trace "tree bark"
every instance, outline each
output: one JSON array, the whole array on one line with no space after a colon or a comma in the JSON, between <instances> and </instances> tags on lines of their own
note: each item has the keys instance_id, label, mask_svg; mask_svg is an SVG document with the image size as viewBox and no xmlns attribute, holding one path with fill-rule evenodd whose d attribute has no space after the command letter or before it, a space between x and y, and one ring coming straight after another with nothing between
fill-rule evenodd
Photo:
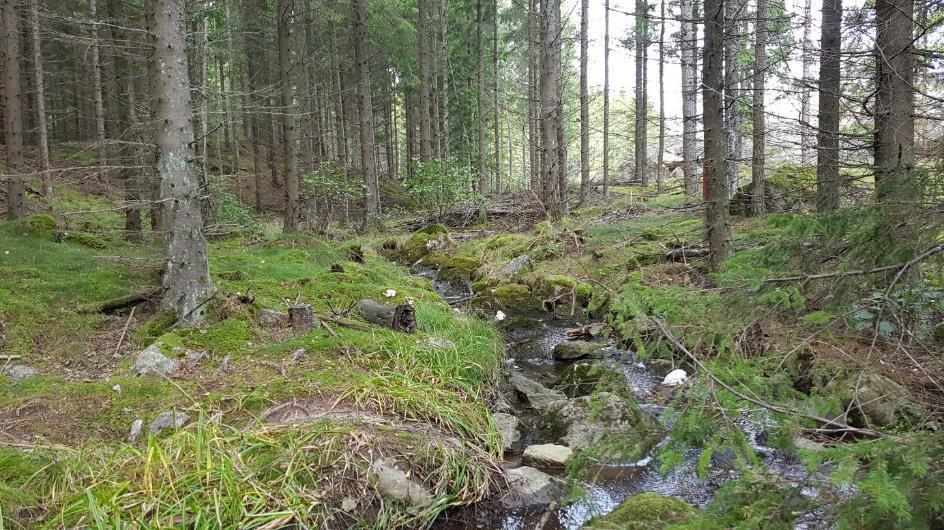
<instances>
[{"instance_id":1,"label":"tree bark","mask_svg":"<svg viewBox=\"0 0 944 530\"><path fill-rule=\"evenodd\" d=\"M540 79L541 95L542 161L542 179L545 184L545 194L544 198L545 208L553 219L559 217L561 212L563 192L560 188L561 174L564 170L561 145L562 126L561 103L561 33L560 0L542 0L542 50Z\"/></svg>"},{"instance_id":2,"label":"tree bark","mask_svg":"<svg viewBox=\"0 0 944 530\"><path fill-rule=\"evenodd\" d=\"M29 0L34 77L34 82L36 93L36 108L41 170L42 194L48 198L53 192L51 181L50 162L48 140L48 129L46 113L45 86L41 45L38 0Z\"/></svg>"},{"instance_id":3,"label":"tree bark","mask_svg":"<svg viewBox=\"0 0 944 530\"><path fill-rule=\"evenodd\" d=\"M262 59L258 51L258 38L257 33L259 29L255 22L253 10L249 1L243 3L243 15L247 25L245 29L246 64L248 95L250 109L249 116L249 131L253 157L254 187L254 205L256 213L261 213L263 209L263 191L264 178L263 166L264 162L261 150L262 122L259 112L263 101L259 95L260 88L259 83L260 77L259 66Z\"/></svg>"},{"instance_id":4,"label":"tree bark","mask_svg":"<svg viewBox=\"0 0 944 530\"><path fill-rule=\"evenodd\" d=\"M724 0L705 0L705 21L703 83L704 169L706 212L706 233L711 253L710 266L713 271L717 271L727 255L729 247L727 217L727 188L724 169L725 155L725 147L723 125L723 106L722 102L723 80Z\"/></svg>"},{"instance_id":5,"label":"tree bark","mask_svg":"<svg viewBox=\"0 0 944 530\"><path fill-rule=\"evenodd\" d=\"M400 331L410 333L416 330L417 325L415 313L415 309L411 306L407 304L403 304L396 306L389 306L378 303L372 300L364 299L359 302L357 306L358 311L364 319L371 323L386 326L396 331Z\"/></svg>"},{"instance_id":6,"label":"tree bark","mask_svg":"<svg viewBox=\"0 0 944 530\"><path fill-rule=\"evenodd\" d=\"M610 45L609 38L610 0L605 0L604 5L604 75L603 102L603 173L602 180L604 197L609 197L609 95L610 90L609 85L609 65Z\"/></svg>"},{"instance_id":7,"label":"tree bark","mask_svg":"<svg viewBox=\"0 0 944 530\"><path fill-rule=\"evenodd\" d=\"M738 67L738 57L740 53L740 39L738 34L737 17L742 7L739 2L732 0L725 5L725 28L726 32L725 45L724 91L725 113L726 149L727 157L725 165L725 171L729 193L733 195L739 181L739 160L741 156L740 147L740 128L741 116L738 99L738 78L740 74Z\"/></svg>"},{"instance_id":8,"label":"tree bark","mask_svg":"<svg viewBox=\"0 0 944 530\"><path fill-rule=\"evenodd\" d=\"M808 164L810 160L809 152L813 143L813 129L811 123L811 73L813 62L813 53L811 40L812 20L811 14L812 6L811 0L805 0L803 11L803 26L801 51L802 55L801 86L800 134L801 150L801 164Z\"/></svg>"},{"instance_id":9,"label":"tree bark","mask_svg":"<svg viewBox=\"0 0 944 530\"><path fill-rule=\"evenodd\" d=\"M200 204L200 191L194 159L191 97L187 68L185 11L185 0L155 0L152 7L157 11L150 16L154 46L153 55L157 77L154 82L156 109L155 141L158 152L157 168L160 179L160 193L166 232L165 251L166 264L162 282L164 290L162 307L176 311L179 317L195 323L201 319L201 307L212 288L208 267L208 245L203 233L203 222Z\"/></svg>"},{"instance_id":10,"label":"tree bark","mask_svg":"<svg viewBox=\"0 0 944 530\"><path fill-rule=\"evenodd\" d=\"M648 42L648 0L637 0L636 5L635 26L635 64L636 76L635 95L634 172L636 180L644 186L648 186L647 157L647 108L646 61Z\"/></svg>"},{"instance_id":11,"label":"tree bark","mask_svg":"<svg viewBox=\"0 0 944 530\"><path fill-rule=\"evenodd\" d=\"M100 165L106 166L108 162L105 141L106 143L105 116L102 88L102 71L100 57L100 44L99 39L96 0L88 0L90 17L92 25L92 45L90 49L91 53L93 89L98 161Z\"/></svg>"},{"instance_id":12,"label":"tree bark","mask_svg":"<svg viewBox=\"0 0 944 530\"><path fill-rule=\"evenodd\" d=\"M286 207L283 227L284 231L290 233L296 231L298 217L297 206L299 190L298 169L298 163L295 153L295 115L293 99L290 23L292 17L291 6L288 0L277 0L279 61L281 87L283 150L284 163L286 168L285 173Z\"/></svg>"},{"instance_id":13,"label":"tree bark","mask_svg":"<svg viewBox=\"0 0 944 530\"><path fill-rule=\"evenodd\" d=\"M476 0L476 39L477 61L477 139L478 162L477 166L478 176L478 193L483 196L488 192L488 178L485 167L485 122L484 111L485 107L484 78L484 54L483 31L484 22L482 0Z\"/></svg>"},{"instance_id":14,"label":"tree bark","mask_svg":"<svg viewBox=\"0 0 944 530\"><path fill-rule=\"evenodd\" d=\"M682 141L683 173L685 193L694 196L698 194L697 143L697 95L698 91L697 68L697 36L694 19L694 0L680 0L680 24L679 41L681 66L683 130Z\"/></svg>"},{"instance_id":15,"label":"tree bark","mask_svg":"<svg viewBox=\"0 0 944 530\"><path fill-rule=\"evenodd\" d=\"M840 60L841 42L842 0L824 0L822 10L821 46L818 106L817 189L817 211L824 212L836 209L839 205L838 185L839 181L839 135L840 117L839 108L841 85Z\"/></svg>"},{"instance_id":16,"label":"tree bark","mask_svg":"<svg viewBox=\"0 0 944 530\"><path fill-rule=\"evenodd\" d=\"M497 0L493 4L494 10L492 44L493 72L494 76L493 83L493 133L494 167L494 189L496 193L501 193L502 189L501 160L501 150L500 111L499 102L500 80L498 45L499 11L499 4Z\"/></svg>"},{"instance_id":17,"label":"tree bark","mask_svg":"<svg viewBox=\"0 0 944 530\"><path fill-rule=\"evenodd\" d=\"M429 34L428 9L427 2L437 0L418 0L418 32L417 37L419 48L420 71L420 159L424 164L432 161L431 117L430 82Z\"/></svg>"},{"instance_id":18,"label":"tree bark","mask_svg":"<svg viewBox=\"0 0 944 530\"><path fill-rule=\"evenodd\" d=\"M360 118L360 134L361 162L365 187L365 214L363 228L366 231L380 226L380 218L379 186L374 155L374 137L369 62L366 31L367 15L366 0L354 0L354 44L358 75L358 110Z\"/></svg>"},{"instance_id":19,"label":"tree bark","mask_svg":"<svg viewBox=\"0 0 944 530\"><path fill-rule=\"evenodd\" d=\"M0 0L0 17L2 17L2 30L0 36L2 40L4 100L4 141L6 152L6 165L3 177L7 179L7 217L14 220L26 216L25 182L21 173L24 167L23 158L23 133L19 55L20 55L18 17L16 0Z\"/></svg>"},{"instance_id":20,"label":"tree bark","mask_svg":"<svg viewBox=\"0 0 944 530\"><path fill-rule=\"evenodd\" d=\"M589 127L588 69L588 34L589 0L581 0L580 52L580 164L580 190L579 203L583 204L590 184Z\"/></svg>"},{"instance_id":21,"label":"tree bark","mask_svg":"<svg viewBox=\"0 0 944 530\"><path fill-rule=\"evenodd\" d=\"M667 22L665 10L665 5L667 0L660 0L660 18L659 57L659 71L658 75L659 91L659 127L657 173L657 194L663 193L664 177L665 127L665 105L664 74L665 52L665 27Z\"/></svg>"},{"instance_id":22,"label":"tree bark","mask_svg":"<svg viewBox=\"0 0 944 530\"><path fill-rule=\"evenodd\" d=\"M765 106L766 43L767 39L767 11L766 0L758 0L756 11L753 91L752 176L753 189L751 202L753 215L761 215L766 213L765 188L765 139L766 135Z\"/></svg>"}]
</instances>

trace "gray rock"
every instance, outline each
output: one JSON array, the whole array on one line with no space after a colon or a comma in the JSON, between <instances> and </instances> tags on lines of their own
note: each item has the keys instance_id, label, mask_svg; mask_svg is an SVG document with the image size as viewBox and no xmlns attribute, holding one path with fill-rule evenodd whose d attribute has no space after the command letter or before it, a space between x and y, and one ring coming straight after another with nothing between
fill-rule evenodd
<instances>
[{"instance_id":1,"label":"gray rock","mask_svg":"<svg viewBox=\"0 0 944 530\"><path fill-rule=\"evenodd\" d=\"M555 359L565 361L570 360L574 360L592 356L597 356L606 346L602 344L580 340L566 340L556 345L553 351L553 355Z\"/></svg>"},{"instance_id":2,"label":"gray rock","mask_svg":"<svg viewBox=\"0 0 944 530\"><path fill-rule=\"evenodd\" d=\"M142 433L143 427L143 419L136 419L132 424L129 435L127 439L128 443L134 443L138 441Z\"/></svg>"},{"instance_id":3,"label":"gray rock","mask_svg":"<svg viewBox=\"0 0 944 530\"><path fill-rule=\"evenodd\" d=\"M289 317L288 313L267 308L262 308L257 313L256 318L260 325L271 327L285 325L289 323Z\"/></svg>"},{"instance_id":4,"label":"gray rock","mask_svg":"<svg viewBox=\"0 0 944 530\"><path fill-rule=\"evenodd\" d=\"M305 348L299 348L292 353L288 359L292 362L299 362L308 358L307 351Z\"/></svg>"},{"instance_id":5,"label":"gray rock","mask_svg":"<svg viewBox=\"0 0 944 530\"><path fill-rule=\"evenodd\" d=\"M206 353L201 351L186 350L185 356L188 360L192 362L197 363L202 360L206 357Z\"/></svg>"},{"instance_id":6,"label":"gray rock","mask_svg":"<svg viewBox=\"0 0 944 530\"><path fill-rule=\"evenodd\" d=\"M529 379L518 373L513 373L509 379L511 386L530 403L532 407L540 412L546 412L556 406L561 405L567 401L567 397L563 393L549 389L539 383Z\"/></svg>"},{"instance_id":7,"label":"gray rock","mask_svg":"<svg viewBox=\"0 0 944 530\"><path fill-rule=\"evenodd\" d=\"M614 448L613 454L601 456L619 460L625 458L641 458L661 437L661 428L652 415L620 396L607 392L600 392L594 395L571 399L556 410L558 419L566 426L566 433L560 440L576 452L583 450L609 436L619 436L621 448Z\"/></svg>"},{"instance_id":8,"label":"gray rock","mask_svg":"<svg viewBox=\"0 0 944 530\"><path fill-rule=\"evenodd\" d=\"M560 499L564 493L563 483L558 479L529 466L523 466L515 469L508 470L506 474L509 490L502 499L502 504L509 508L523 508L541 506L545 506Z\"/></svg>"},{"instance_id":9,"label":"gray rock","mask_svg":"<svg viewBox=\"0 0 944 530\"><path fill-rule=\"evenodd\" d=\"M189 421L189 417L186 413L180 412L172 412L168 411L159 414L152 423L149 428L149 432L156 435L168 428L178 429L184 426Z\"/></svg>"},{"instance_id":10,"label":"gray rock","mask_svg":"<svg viewBox=\"0 0 944 530\"><path fill-rule=\"evenodd\" d=\"M530 258L526 255L522 255L512 259L500 268L497 273L499 277L508 278L515 276L527 269L531 266Z\"/></svg>"},{"instance_id":11,"label":"gray rock","mask_svg":"<svg viewBox=\"0 0 944 530\"><path fill-rule=\"evenodd\" d=\"M39 371L35 368L24 365L15 365L9 369L7 373L13 381L21 381L39 375Z\"/></svg>"},{"instance_id":12,"label":"gray rock","mask_svg":"<svg viewBox=\"0 0 944 530\"><path fill-rule=\"evenodd\" d=\"M429 337L424 340L422 344L427 347L433 349L452 349L456 348L456 344L449 340L437 337Z\"/></svg>"},{"instance_id":13,"label":"gray rock","mask_svg":"<svg viewBox=\"0 0 944 530\"><path fill-rule=\"evenodd\" d=\"M874 373L863 374L858 382L856 394L853 403L872 426L885 427L893 425L904 419L909 405L913 406L909 400L909 393L904 387L885 377Z\"/></svg>"},{"instance_id":14,"label":"gray rock","mask_svg":"<svg viewBox=\"0 0 944 530\"><path fill-rule=\"evenodd\" d=\"M159 344L154 343L138 354L133 367L133 372L138 375L147 375L151 374L162 375L168 375L176 371L179 367L179 361L167 357L161 353Z\"/></svg>"},{"instance_id":15,"label":"gray rock","mask_svg":"<svg viewBox=\"0 0 944 530\"><path fill-rule=\"evenodd\" d=\"M536 467L563 468L566 464L573 454L573 450L569 447L553 444L529 445L524 451L522 457L522 462Z\"/></svg>"},{"instance_id":16,"label":"gray rock","mask_svg":"<svg viewBox=\"0 0 944 530\"><path fill-rule=\"evenodd\" d=\"M519 419L511 414L501 413L493 413L493 419L497 430L501 437L503 447L505 452L513 452L521 439L521 434L519 429L520 423Z\"/></svg>"},{"instance_id":17,"label":"gray rock","mask_svg":"<svg viewBox=\"0 0 944 530\"><path fill-rule=\"evenodd\" d=\"M373 465L377 478L377 487L379 492L386 497L401 501L406 501L416 504L422 504L431 500L432 496L423 486L413 481L402 471L378 459Z\"/></svg>"},{"instance_id":18,"label":"gray rock","mask_svg":"<svg viewBox=\"0 0 944 530\"><path fill-rule=\"evenodd\" d=\"M801 436L797 436L794 440L794 444L795 448L799 450L803 450L813 452L819 452L825 450L825 446L822 444L817 442Z\"/></svg>"}]
</instances>

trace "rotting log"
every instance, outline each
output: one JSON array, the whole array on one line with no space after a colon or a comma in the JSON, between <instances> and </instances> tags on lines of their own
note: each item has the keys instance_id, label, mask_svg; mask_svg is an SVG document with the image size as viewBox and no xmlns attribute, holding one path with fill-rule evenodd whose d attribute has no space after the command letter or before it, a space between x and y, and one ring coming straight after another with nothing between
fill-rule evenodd
<instances>
[{"instance_id":1,"label":"rotting log","mask_svg":"<svg viewBox=\"0 0 944 530\"><path fill-rule=\"evenodd\" d=\"M289 318L291 322L293 333L297 336L307 333L315 327L315 318L311 306L307 304L301 304L289 307Z\"/></svg>"},{"instance_id":2,"label":"rotting log","mask_svg":"<svg viewBox=\"0 0 944 530\"><path fill-rule=\"evenodd\" d=\"M157 301L162 290L158 288L146 291L138 292L112 299L107 300L99 304L93 304L80 309L80 313L104 313L108 314L112 313L147 302Z\"/></svg>"},{"instance_id":3,"label":"rotting log","mask_svg":"<svg viewBox=\"0 0 944 530\"><path fill-rule=\"evenodd\" d=\"M400 331L410 333L416 330L417 324L416 320L415 309L410 304L402 304L395 306L389 306L367 299L363 299L357 305L358 311L365 320L374 324L383 325L396 331Z\"/></svg>"}]
</instances>

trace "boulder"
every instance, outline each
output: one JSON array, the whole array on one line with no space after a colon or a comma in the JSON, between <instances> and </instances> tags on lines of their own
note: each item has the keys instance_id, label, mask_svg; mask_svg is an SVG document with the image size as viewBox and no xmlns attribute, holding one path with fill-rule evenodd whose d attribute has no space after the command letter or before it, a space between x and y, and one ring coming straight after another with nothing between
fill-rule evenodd
<instances>
[{"instance_id":1,"label":"boulder","mask_svg":"<svg viewBox=\"0 0 944 530\"><path fill-rule=\"evenodd\" d=\"M434 224L423 228L413 233L399 248L397 252L398 261L407 265L411 265L415 263L431 252L441 252L445 250L453 244L453 240L449 237L448 230L443 226L438 224Z\"/></svg>"},{"instance_id":2,"label":"boulder","mask_svg":"<svg viewBox=\"0 0 944 530\"><path fill-rule=\"evenodd\" d=\"M502 278L511 278L530 268L531 264L530 258L526 255L521 255L512 259L505 264L498 270L497 275Z\"/></svg>"},{"instance_id":3,"label":"boulder","mask_svg":"<svg viewBox=\"0 0 944 530\"><path fill-rule=\"evenodd\" d=\"M178 429L184 426L189 420L189 416L183 412L167 412L159 413L148 429L150 433L156 435L168 428Z\"/></svg>"},{"instance_id":4,"label":"boulder","mask_svg":"<svg viewBox=\"0 0 944 530\"><path fill-rule=\"evenodd\" d=\"M553 468L563 468L566 464L573 454L573 450L565 446L553 444L540 444L528 446L524 451L522 457L522 462L526 464L538 467Z\"/></svg>"},{"instance_id":5,"label":"boulder","mask_svg":"<svg viewBox=\"0 0 944 530\"><path fill-rule=\"evenodd\" d=\"M563 481L527 465L506 471L506 477L509 488L502 500L503 505L509 508L524 508L540 506L545 506L560 499L564 494Z\"/></svg>"},{"instance_id":6,"label":"boulder","mask_svg":"<svg viewBox=\"0 0 944 530\"><path fill-rule=\"evenodd\" d=\"M580 340L567 340L557 344L553 351L553 356L556 360L565 361L575 360L593 356L598 356L605 347L603 344Z\"/></svg>"},{"instance_id":7,"label":"boulder","mask_svg":"<svg viewBox=\"0 0 944 530\"><path fill-rule=\"evenodd\" d=\"M493 413L492 417L497 430L501 437L503 448L505 452L511 452L516 449L521 439L520 426L520 421L516 416L504 413Z\"/></svg>"},{"instance_id":8,"label":"boulder","mask_svg":"<svg viewBox=\"0 0 944 530\"><path fill-rule=\"evenodd\" d=\"M540 412L545 412L549 411L556 406L562 405L567 401L567 397L561 392L549 389L541 384L526 377L521 374L516 372L511 375L509 382L516 392L528 402L536 410Z\"/></svg>"},{"instance_id":9,"label":"boulder","mask_svg":"<svg viewBox=\"0 0 944 530\"><path fill-rule=\"evenodd\" d=\"M618 395L608 392L600 392L594 395L572 399L557 407L557 416L564 426L565 433L560 440L577 453L594 447L600 451L598 458L615 462L634 461L645 457L649 451L661 439L662 427L655 418L636 404ZM598 443L605 440L604 444Z\"/></svg>"},{"instance_id":10,"label":"boulder","mask_svg":"<svg viewBox=\"0 0 944 530\"><path fill-rule=\"evenodd\" d=\"M514 312L523 313L539 311L543 310L542 301L532 293L530 287L522 284L510 283L479 291L477 290L471 301L473 309L500 310L507 312Z\"/></svg>"},{"instance_id":11,"label":"boulder","mask_svg":"<svg viewBox=\"0 0 944 530\"><path fill-rule=\"evenodd\" d=\"M671 525L689 522L698 513L697 509L678 498L665 496L655 493L647 492L634 495L622 503L610 513L590 520L587 524L581 527L585 530L658 530Z\"/></svg>"},{"instance_id":12,"label":"boulder","mask_svg":"<svg viewBox=\"0 0 944 530\"><path fill-rule=\"evenodd\" d=\"M266 327L273 327L287 325L289 321L289 317L288 313L268 308L262 308L257 313L256 318L259 324Z\"/></svg>"},{"instance_id":13,"label":"boulder","mask_svg":"<svg viewBox=\"0 0 944 530\"><path fill-rule=\"evenodd\" d=\"M378 460L373 463L373 469L376 475L376 485L379 492L384 496L395 500L409 502L413 504L422 504L431 500L432 496L423 486L413 481L401 470L391 465L387 464L382 460Z\"/></svg>"},{"instance_id":14,"label":"boulder","mask_svg":"<svg viewBox=\"0 0 944 530\"><path fill-rule=\"evenodd\" d=\"M20 381L34 377L40 374L36 368L24 365L15 365L9 369L7 373L13 381Z\"/></svg>"},{"instance_id":15,"label":"boulder","mask_svg":"<svg viewBox=\"0 0 944 530\"><path fill-rule=\"evenodd\" d=\"M895 424L906 417L910 405L908 390L886 377L872 373L866 373L858 381L856 393L852 404L862 415L869 425L880 427L887 427Z\"/></svg>"},{"instance_id":16,"label":"boulder","mask_svg":"<svg viewBox=\"0 0 944 530\"><path fill-rule=\"evenodd\" d=\"M153 374L166 376L171 374L179 368L179 361L167 357L161 353L160 344L154 343L138 354L133 367L133 372L138 375L148 375Z\"/></svg>"}]
</instances>

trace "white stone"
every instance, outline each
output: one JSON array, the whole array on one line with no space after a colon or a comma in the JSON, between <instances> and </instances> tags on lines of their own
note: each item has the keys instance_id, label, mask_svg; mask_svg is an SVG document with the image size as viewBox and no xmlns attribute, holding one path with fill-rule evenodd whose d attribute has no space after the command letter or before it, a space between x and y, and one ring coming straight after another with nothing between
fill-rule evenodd
<instances>
[{"instance_id":1,"label":"white stone","mask_svg":"<svg viewBox=\"0 0 944 530\"><path fill-rule=\"evenodd\" d=\"M500 310L496 311L495 317L494 317L496 321L503 321L505 320L507 315L503 312L503 311Z\"/></svg>"},{"instance_id":2,"label":"white stone","mask_svg":"<svg viewBox=\"0 0 944 530\"><path fill-rule=\"evenodd\" d=\"M128 443L135 443L140 437L142 432L143 426L143 419L136 419L132 424L131 429L129 435L127 439Z\"/></svg>"},{"instance_id":3,"label":"white stone","mask_svg":"<svg viewBox=\"0 0 944 530\"><path fill-rule=\"evenodd\" d=\"M176 371L179 367L179 363L177 360L168 358L161 353L160 345L155 343L139 353L134 363L133 370L137 375L147 375L151 374L168 375Z\"/></svg>"},{"instance_id":4,"label":"white stone","mask_svg":"<svg viewBox=\"0 0 944 530\"><path fill-rule=\"evenodd\" d=\"M377 477L377 487L379 492L383 495L387 497L402 501L408 501L414 504L421 504L431 501L432 497L428 491L421 485L413 481L402 471L395 467L385 464L382 460L374 461L373 467Z\"/></svg>"},{"instance_id":5,"label":"white stone","mask_svg":"<svg viewBox=\"0 0 944 530\"><path fill-rule=\"evenodd\" d=\"M666 386L677 386L683 383L687 380L688 376L687 371L680 369L675 369L668 373L663 380L662 384Z\"/></svg>"},{"instance_id":6,"label":"white stone","mask_svg":"<svg viewBox=\"0 0 944 530\"><path fill-rule=\"evenodd\" d=\"M554 444L541 444L529 446L525 449L522 456L522 462L540 467L563 468L568 460L572 457L573 453L572 449L568 447Z\"/></svg>"},{"instance_id":7,"label":"white stone","mask_svg":"<svg viewBox=\"0 0 944 530\"><path fill-rule=\"evenodd\" d=\"M396 296L397 292L396 290L392 289L388 289L384 292L384 296L388 298L392 298Z\"/></svg>"}]
</instances>

